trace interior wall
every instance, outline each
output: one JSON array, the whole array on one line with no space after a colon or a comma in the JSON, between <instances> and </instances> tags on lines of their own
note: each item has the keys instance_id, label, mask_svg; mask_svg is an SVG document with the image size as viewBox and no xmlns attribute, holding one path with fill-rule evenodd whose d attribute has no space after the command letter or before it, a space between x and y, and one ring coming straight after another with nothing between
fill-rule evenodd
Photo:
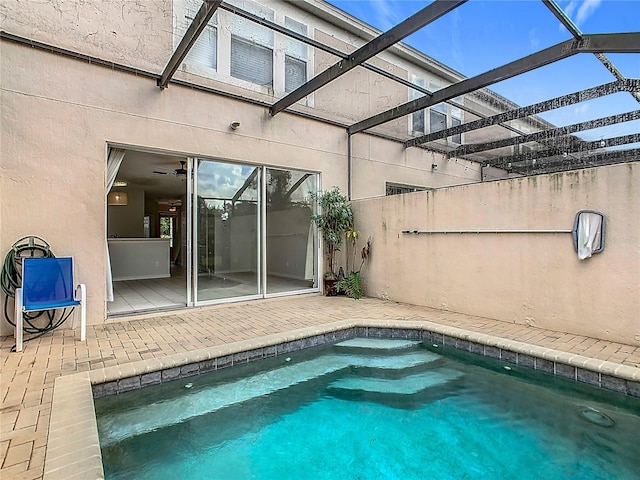
<instances>
[{"instance_id":1,"label":"interior wall","mask_svg":"<svg viewBox=\"0 0 640 480\"><path fill-rule=\"evenodd\" d=\"M145 207L144 190L128 187L120 189L126 191L128 198L127 205L121 206L108 206L107 217L107 233L108 237L128 238L142 238L144 233L144 226L143 222Z\"/></svg>"},{"instance_id":2,"label":"interior wall","mask_svg":"<svg viewBox=\"0 0 640 480\"><path fill-rule=\"evenodd\" d=\"M156 199L150 199L145 197L144 215L149 217L149 233L151 238L158 237L158 205Z\"/></svg>"},{"instance_id":3,"label":"interior wall","mask_svg":"<svg viewBox=\"0 0 640 480\"><path fill-rule=\"evenodd\" d=\"M640 162L569 172L461 186L416 193L354 201L355 224L363 239L373 237L372 253L363 270L365 293L371 296L565 332L636 345L640 345ZM402 230L572 230L575 213L585 208L604 212L606 225L604 252L582 261L578 259L570 233L533 234L527 233L475 234L402 234Z\"/></svg>"}]
</instances>

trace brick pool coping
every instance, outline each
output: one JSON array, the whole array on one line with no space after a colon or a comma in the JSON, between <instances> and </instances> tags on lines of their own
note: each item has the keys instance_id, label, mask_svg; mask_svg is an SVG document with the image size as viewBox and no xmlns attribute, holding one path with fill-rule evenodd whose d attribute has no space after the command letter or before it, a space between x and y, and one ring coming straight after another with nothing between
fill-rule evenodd
<instances>
[{"instance_id":1,"label":"brick pool coping","mask_svg":"<svg viewBox=\"0 0 640 480\"><path fill-rule=\"evenodd\" d=\"M501 360L508 363L538 370L635 397L640 397L640 368L596 359L426 321L351 319L266 336L254 339L201 349L58 377L55 381L43 480L104 479L100 446L93 397L115 394L252 361L288 353L308 347L359 337L390 338L422 340Z\"/></svg>"}]
</instances>

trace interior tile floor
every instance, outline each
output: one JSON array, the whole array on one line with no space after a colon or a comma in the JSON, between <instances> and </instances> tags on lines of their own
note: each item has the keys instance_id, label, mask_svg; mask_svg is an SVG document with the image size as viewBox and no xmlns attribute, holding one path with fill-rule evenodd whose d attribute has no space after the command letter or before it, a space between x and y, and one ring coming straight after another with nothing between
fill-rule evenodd
<instances>
[{"instance_id":1,"label":"interior tile floor","mask_svg":"<svg viewBox=\"0 0 640 480\"><path fill-rule=\"evenodd\" d=\"M110 318L137 313L148 313L156 311L171 310L185 307L187 303L187 290L186 269L178 267L171 267L171 277L140 280L114 281L114 302L107 302L107 314ZM198 301L210 301L254 295L258 292L256 274L248 272L237 272L213 275L206 274L198 276ZM298 291L313 288L312 282L269 275L267 279L267 290L268 294Z\"/></svg>"},{"instance_id":2,"label":"interior tile floor","mask_svg":"<svg viewBox=\"0 0 640 480\"><path fill-rule=\"evenodd\" d=\"M204 348L322 324L339 320L354 318L420 320L447 325L602 360L606 360L640 369L640 347L485 318L368 298L357 301L344 297L324 297L318 294L310 294L235 303L229 303L200 308L115 319L105 322L100 319L89 319L87 342L79 342L79 332L68 329L59 329L26 343L23 353L11 353L14 337L2 337L0 345L0 479L42 479L48 435L54 379L58 376Z\"/></svg>"},{"instance_id":3,"label":"interior tile floor","mask_svg":"<svg viewBox=\"0 0 640 480\"><path fill-rule=\"evenodd\" d=\"M167 278L141 280L119 281L114 281L114 302L107 302L107 314L110 316L165 309L177 308L185 306L187 301L186 288L186 277L182 275L173 275Z\"/></svg>"}]
</instances>

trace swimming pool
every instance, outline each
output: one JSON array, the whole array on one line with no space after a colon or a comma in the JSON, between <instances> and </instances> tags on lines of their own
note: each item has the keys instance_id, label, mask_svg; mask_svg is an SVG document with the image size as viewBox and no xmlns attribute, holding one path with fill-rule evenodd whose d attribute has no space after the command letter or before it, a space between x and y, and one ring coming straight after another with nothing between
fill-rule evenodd
<instances>
[{"instance_id":1,"label":"swimming pool","mask_svg":"<svg viewBox=\"0 0 640 480\"><path fill-rule=\"evenodd\" d=\"M640 403L639 399L600 390L512 365L508 371L498 361L474 356L471 364L461 352L407 340L354 339L333 345L308 349L246 365L95 400L105 473L107 479L133 478L306 479L541 478L637 478L637 433L640 429Z\"/></svg>"}]
</instances>

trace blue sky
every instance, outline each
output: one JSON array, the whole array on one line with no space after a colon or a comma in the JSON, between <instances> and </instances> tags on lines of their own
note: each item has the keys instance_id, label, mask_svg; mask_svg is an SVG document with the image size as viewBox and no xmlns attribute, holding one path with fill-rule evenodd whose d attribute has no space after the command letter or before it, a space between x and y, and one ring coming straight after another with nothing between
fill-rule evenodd
<instances>
[{"instance_id":1,"label":"blue sky","mask_svg":"<svg viewBox=\"0 0 640 480\"><path fill-rule=\"evenodd\" d=\"M570 34L540 0L471 0L404 40L409 45L465 75L471 77L548 47L572 38ZM488 87L522 106L613 81L615 77L591 54L579 54L569 58ZM583 33L640 32L640 0L563 0L558 3ZM424 7L430 2L413 0L327 0L332 4L384 32ZM640 105L627 92L606 97L601 101L592 101L540 115L556 125L566 125L617 113L640 109ZM640 78L640 54L608 54L609 58L627 78ZM580 133L583 138L594 139L640 131L640 121L609 127L605 130Z\"/></svg>"}]
</instances>

